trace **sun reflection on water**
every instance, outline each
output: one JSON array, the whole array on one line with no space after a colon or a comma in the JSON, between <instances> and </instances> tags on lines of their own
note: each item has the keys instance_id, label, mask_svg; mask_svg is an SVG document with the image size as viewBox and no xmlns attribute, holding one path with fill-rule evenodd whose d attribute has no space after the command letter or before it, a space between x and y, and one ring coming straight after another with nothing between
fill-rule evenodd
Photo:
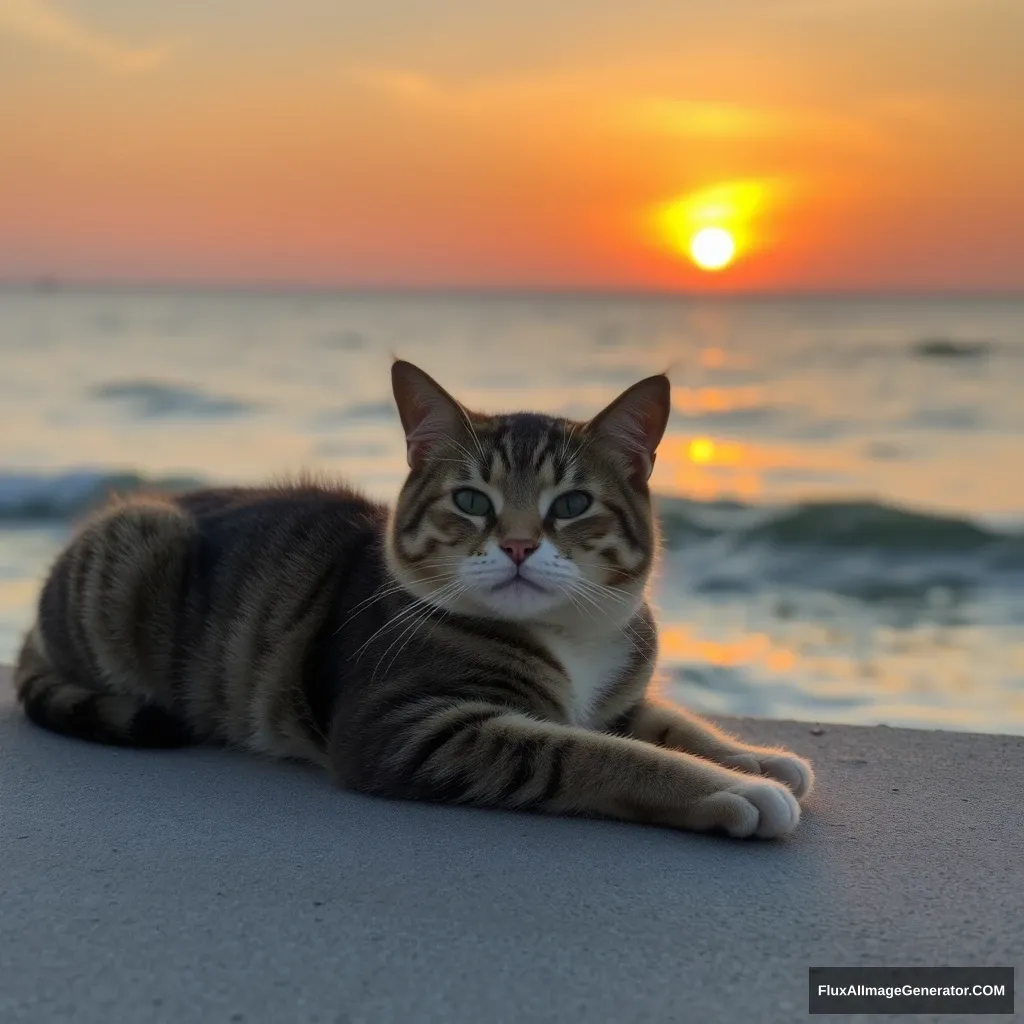
<instances>
[{"instance_id":1,"label":"sun reflection on water","mask_svg":"<svg viewBox=\"0 0 1024 1024\"><path fill-rule=\"evenodd\" d=\"M728 388L718 387L682 387L674 388L672 398L673 409L684 415L693 417L710 414L722 414L753 409L762 405L762 393L760 388L748 386Z\"/></svg>"},{"instance_id":2,"label":"sun reflection on water","mask_svg":"<svg viewBox=\"0 0 1024 1024\"><path fill-rule=\"evenodd\" d=\"M756 665L775 673L788 671L797 664L797 656L794 652L776 644L767 634L758 632L745 634L726 640L715 640L697 635L691 627L681 624L674 624L663 629L660 636L661 652L666 659L677 661L698 661L720 667L732 667Z\"/></svg>"}]
</instances>

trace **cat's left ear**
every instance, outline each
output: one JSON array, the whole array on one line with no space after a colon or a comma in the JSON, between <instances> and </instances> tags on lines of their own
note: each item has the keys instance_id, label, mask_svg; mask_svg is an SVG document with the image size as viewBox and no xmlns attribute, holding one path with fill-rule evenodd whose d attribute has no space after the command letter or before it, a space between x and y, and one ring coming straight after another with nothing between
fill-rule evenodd
<instances>
[{"instance_id":1,"label":"cat's left ear","mask_svg":"<svg viewBox=\"0 0 1024 1024\"><path fill-rule=\"evenodd\" d=\"M626 464L631 480L637 483L647 482L653 470L657 449L665 432L671 409L671 386L667 375L659 374L645 379L630 387L589 422L588 433L599 437L621 455Z\"/></svg>"}]
</instances>

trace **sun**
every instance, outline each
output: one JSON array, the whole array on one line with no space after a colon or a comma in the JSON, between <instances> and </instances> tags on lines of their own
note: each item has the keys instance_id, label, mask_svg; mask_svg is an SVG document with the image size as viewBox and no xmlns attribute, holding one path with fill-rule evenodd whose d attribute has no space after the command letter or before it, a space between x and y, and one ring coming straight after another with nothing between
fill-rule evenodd
<instances>
[{"instance_id":1,"label":"sun","mask_svg":"<svg viewBox=\"0 0 1024 1024\"><path fill-rule=\"evenodd\" d=\"M752 180L723 182L652 205L648 210L650 238L657 246L707 272L721 271L766 247L764 218L781 193L782 186L767 180Z\"/></svg>"},{"instance_id":2,"label":"sun","mask_svg":"<svg viewBox=\"0 0 1024 1024\"><path fill-rule=\"evenodd\" d=\"M736 251L736 243L732 233L721 227L705 227L694 234L690 240L690 254L694 262L703 270L716 271L725 268L734 258Z\"/></svg>"}]
</instances>

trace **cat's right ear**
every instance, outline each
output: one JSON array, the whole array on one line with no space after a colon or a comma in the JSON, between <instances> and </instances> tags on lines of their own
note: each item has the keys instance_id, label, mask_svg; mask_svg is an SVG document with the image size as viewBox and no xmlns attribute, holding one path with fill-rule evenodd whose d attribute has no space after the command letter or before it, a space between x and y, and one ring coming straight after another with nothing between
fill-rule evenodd
<instances>
[{"instance_id":1,"label":"cat's right ear","mask_svg":"<svg viewBox=\"0 0 1024 1024\"><path fill-rule=\"evenodd\" d=\"M422 465L431 446L460 434L465 427L466 414L458 402L424 371L404 360L396 360L392 367L392 388L407 441L407 458L410 468L417 468Z\"/></svg>"}]
</instances>

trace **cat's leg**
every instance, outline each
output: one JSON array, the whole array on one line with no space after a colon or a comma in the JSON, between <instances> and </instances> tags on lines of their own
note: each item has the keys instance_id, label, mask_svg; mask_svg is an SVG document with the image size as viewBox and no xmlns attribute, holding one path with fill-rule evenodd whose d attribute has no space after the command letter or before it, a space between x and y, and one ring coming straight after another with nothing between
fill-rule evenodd
<instances>
[{"instance_id":1,"label":"cat's leg","mask_svg":"<svg viewBox=\"0 0 1024 1024\"><path fill-rule=\"evenodd\" d=\"M340 783L360 790L398 797L572 815L593 815L699 831L721 831L735 837L780 837L793 831L801 816L798 802L787 787L775 781L735 771L691 755L667 750L629 738L544 722L502 707L479 702L443 703L424 710L404 725L379 717L362 744L342 744L335 750L334 769Z\"/></svg>"},{"instance_id":2,"label":"cat's leg","mask_svg":"<svg viewBox=\"0 0 1024 1024\"><path fill-rule=\"evenodd\" d=\"M813 769L808 761L785 749L765 747L748 744L718 728L711 723L681 708L651 700L646 698L624 717L624 733L656 745L697 755L728 767L774 778L786 784L799 799L811 792L814 780Z\"/></svg>"},{"instance_id":3,"label":"cat's leg","mask_svg":"<svg viewBox=\"0 0 1024 1024\"><path fill-rule=\"evenodd\" d=\"M99 743L145 747L173 747L186 745L193 741L181 718L166 708L150 701L140 693L106 687L92 677L83 679L56 669L45 652L37 625L25 637L15 664L14 681L18 698L30 720L49 730Z\"/></svg>"},{"instance_id":4,"label":"cat's leg","mask_svg":"<svg viewBox=\"0 0 1024 1024\"><path fill-rule=\"evenodd\" d=\"M96 742L140 746L177 746L196 741L174 700L171 677L176 612L193 532L191 520L169 503L142 500L107 510L85 527L59 557L43 587L38 607L38 619L25 638L14 669L13 681L28 718L47 729Z\"/></svg>"}]
</instances>

